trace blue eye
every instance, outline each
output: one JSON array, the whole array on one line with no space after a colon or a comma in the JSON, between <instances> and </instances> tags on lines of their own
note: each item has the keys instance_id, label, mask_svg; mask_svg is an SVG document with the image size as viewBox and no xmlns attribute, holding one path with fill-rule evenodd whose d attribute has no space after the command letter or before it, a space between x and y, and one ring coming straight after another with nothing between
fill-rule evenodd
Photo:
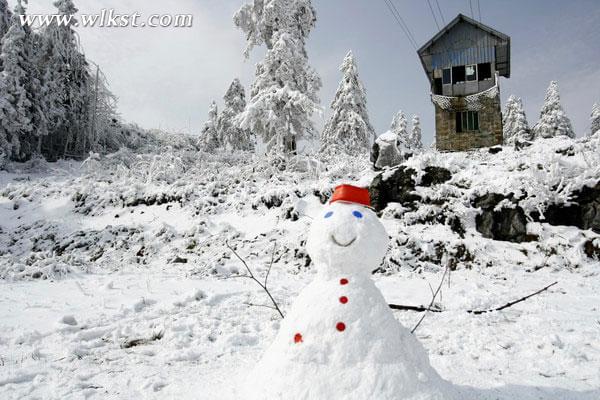
<instances>
[{"instance_id":1,"label":"blue eye","mask_svg":"<svg viewBox=\"0 0 600 400\"><path fill-rule=\"evenodd\" d=\"M359 218L363 218L363 214L361 212L357 211L353 211L353 213L352 213L355 217L361 219Z\"/></svg>"},{"instance_id":2,"label":"blue eye","mask_svg":"<svg viewBox=\"0 0 600 400\"><path fill-rule=\"evenodd\" d=\"M331 211L327 212L324 216L324 218L329 218L333 215L333 211Z\"/></svg>"}]
</instances>

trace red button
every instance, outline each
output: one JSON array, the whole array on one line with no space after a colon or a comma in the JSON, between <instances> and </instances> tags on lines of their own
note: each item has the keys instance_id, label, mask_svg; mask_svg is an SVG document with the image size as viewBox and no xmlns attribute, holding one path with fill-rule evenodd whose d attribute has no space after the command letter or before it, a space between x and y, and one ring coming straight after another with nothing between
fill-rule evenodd
<instances>
[{"instance_id":1,"label":"red button","mask_svg":"<svg viewBox=\"0 0 600 400\"><path fill-rule=\"evenodd\" d=\"M340 283L341 285L345 285L348 284L348 279L344 278L342 278L341 280L340 278Z\"/></svg>"},{"instance_id":2,"label":"red button","mask_svg":"<svg viewBox=\"0 0 600 400\"><path fill-rule=\"evenodd\" d=\"M336 329L341 332L345 330L346 328L345 324L342 322L338 322L336 325Z\"/></svg>"},{"instance_id":3,"label":"red button","mask_svg":"<svg viewBox=\"0 0 600 400\"><path fill-rule=\"evenodd\" d=\"M348 298L345 296L341 296L339 299L340 303L345 304L348 302Z\"/></svg>"},{"instance_id":4,"label":"red button","mask_svg":"<svg viewBox=\"0 0 600 400\"><path fill-rule=\"evenodd\" d=\"M294 337L294 341L295 343L299 343L303 342L302 335L300 333L296 333Z\"/></svg>"}]
</instances>

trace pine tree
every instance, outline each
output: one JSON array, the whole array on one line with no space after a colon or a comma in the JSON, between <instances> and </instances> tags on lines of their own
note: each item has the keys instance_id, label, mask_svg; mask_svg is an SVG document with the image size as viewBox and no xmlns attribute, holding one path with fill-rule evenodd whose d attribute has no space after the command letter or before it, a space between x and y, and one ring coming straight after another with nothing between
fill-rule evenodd
<instances>
[{"instance_id":1,"label":"pine tree","mask_svg":"<svg viewBox=\"0 0 600 400\"><path fill-rule=\"evenodd\" d=\"M367 109L366 91L359 78L357 66L353 54L349 50L340 67L343 77L339 85L334 99L331 104L332 114L325 126L321 139L321 149L326 150L334 147L349 153L367 152L375 134L369 120Z\"/></svg>"},{"instance_id":2,"label":"pine tree","mask_svg":"<svg viewBox=\"0 0 600 400\"><path fill-rule=\"evenodd\" d=\"M513 145L526 142L531 140L531 132L526 117L521 98L511 95L506 102L505 109L503 115L503 140L505 145Z\"/></svg>"},{"instance_id":3,"label":"pine tree","mask_svg":"<svg viewBox=\"0 0 600 400\"><path fill-rule=\"evenodd\" d=\"M30 135L33 131L32 113L33 109L30 95L26 89L31 76L32 67L29 62L26 46L27 37L17 15L13 15L12 22L8 31L2 41L2 46L0 54L4 69L0 78L4 82L0 86L0 101L3 105L2 126L2 134L3 150L8 158L20 160L25 159L31 155L27 145L30 141Z\"/></svg>"},{"instance_id":4,"label":"pine tree","mask_svg":"<svg viewBox=\"0 0 600 400\"><path fill-rule=\"evenodd\" d=\"M543 138L550 138L562 135L572 138L576 137L571 124L571 123L561 106L557 81L552 81L549 86L546 93L545 101L540 113L540 118L538 122L533 128L534 139Z\"/></svg>"},{"instance_id":5,"label":"pine tree","mask_svg":"<svg viewBox=\"0 0 600 400\"><path fill-rule=\"evenodd\" d=\"M411 136L411 143L413 151L421 151L423 148L422 137L422 133L420 125L420 119L418 115L413 115L412 121Z\"/></svg>"},{"instance_id":6,"label":"pine tree","mask_svg":"<svg viewBox=\"0 0 600 400\"><path fill-rule=\"evenodd\" d=\"M390 127L390 131L396 136L399 149L404 152L412 149L412 140L411 136L408 131L407 126L407 120L404 112L400 109L395 115L392 120Z\"/></svg>"},{"instance_id":7,"label":"pine tree","mask_svg":"<svg viewBox=\"0 0 600 400\"><path fill-rule=\"evenodd\" d=\"M55 20L43 31L44 39L42 58L43 62L43 81L42 94L45 102L44 111L48 121L49 131L48 137L44 144L47 157L51 159L67 155L82 157L91 146L89 134L89 92L90 78L88 70L88 64L83 54L79 50L76 34L73 28L76 21L73 17L68 25L58 25ZM58 0L53 3L60 15L73 15L78 11L71 0Z\"/></svg>"},{"instance_id":8,"label":"pine tree","mask_svg":"<svg viewBox=\"0 0 600 400\"><path fill-rule=\"evenodd\" d=\"M245 91L239 80L235 78L229 87L224 97L224 108L218 118L217 124L218 136L219 142L225 147L232 150L253 150L254 145L249 131L241 128L234 123L234 119L243 112L246 106Z\"/></svg>"},{"instance_id":9,"label":"pine tree","mask_svg":"<svg viewBox=\"0 0 600 400\"><path fill-rule=\"evenodd\" d=\"M12 14L8 5L7 0L0 0L0 46L3 37L8 31L10 27L12 18ZM2 64L0 62L0 71Z\"/></svg>"},{"instance_id":10,"label":"pine tree","mask_svg":"<svg viewBox=\"0 0 600 400\"><path fill-rule=\"evenodd\" d=\"M28 154L41 154L42 138L48 134L47 122L44 111L44 101L42 93L42 87L40 65L40 55L39 50L41 47L42 39L39 34L33 32L30 26L26 25L22 27L25 34L25 55L28 78L25 86L28 97L31 103L32 134L28 143ZM26 11L21 1L27 3L27 0L17 0L17 5L15 9L15 16L25 15Z\"/></svg>"},{"instance_id":11,"label":"pine tree","mask_svg":"<svg viewBox=\"0 0 600 400\"><path fill-rule=\"evenodd\" d=\"M596 103L593 106L591 115L590 119L591 125L591 135L593 135L599 132L600 130L600 104Z\"/></svg>"},{"instance_id":12,"label":"pine tree","mask_svg":"<svg viewBox=\"0 0 600 400\"><path fill-rule=\"evenodd\" d=\"M205 122L200 134L200 138L198 144L201 149L207 152L211 152L220 147L217 128L218 120L218 109L216 103L213 101L210 106L208 115L209 119Z\"/></svg>"},{"instance_id":13,"label":"pine tree","mask_svg":"<svg viewBox=\"0 0 600 400\"><path fill-rule=\"evenodd\" d=\"M308 63L305 42L316 21L315 12L310 0L253 0L253 4L245 4L234 16L234 23L246 34L247 40L246 56L255 45L266 44L267 52L263 61L257 64L256 77L251 89L249 102L244 111L235 120L240 128L250 130L263 139L269 150L290 153L295 152L297 140L303 137L310 137L314 135L314 128L311 118L314 112L320 108L317 93L321 86L320 78Z\"/></svg>"},{"instance_id":14,"label":"pine tree","mask_svg":"<svg viewBox=\"0 0 600 400\"><path fill-rule=\"evenodd\" d=\"M0 72L0 168L16 154L20 151L19 134L14 132L19 127L14 125L17 117L16 110L14 106L14 98L8 90L8 83L4 73Z\"/></svg>"}]
</instances>

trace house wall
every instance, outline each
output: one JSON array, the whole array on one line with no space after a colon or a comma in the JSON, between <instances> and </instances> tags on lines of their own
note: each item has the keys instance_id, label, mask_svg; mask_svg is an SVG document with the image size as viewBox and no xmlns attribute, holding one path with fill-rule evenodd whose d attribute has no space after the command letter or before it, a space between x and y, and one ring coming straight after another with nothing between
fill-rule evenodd
<instances>
[{"instance_id":1,"label":"house wall","mask_svg":"<svg viewBox=\"0 0 600 400\"><path fill-rule=\"evenodd\" d=\"M467 109L464 98L454 98L450 110L445 110L435 103L436 135L436 146L439 151L464 151L475 148L489 147L502 144L503 138L502 119L500 99L499 91L496 96L492 98L485 97L481 99L479 114L479 131L464 132L458 133L456 130L456 121L455 112L460 111L467 111Z\"/></svg>"},{"instance_id":2,"label":"house wall","mask_svg":"<svg viewBox=\"0 0 600 400\"><path fill-rule=\"evenodd\" d=\"M501 75L508 78L510 74L510 38L503 34L461 15L459 21L448 29L443 29L443 35L419 50L419 55L425 71L431 80L434 74L434 70L456 66L490 62Z\"/></svg>"}]
</instances>

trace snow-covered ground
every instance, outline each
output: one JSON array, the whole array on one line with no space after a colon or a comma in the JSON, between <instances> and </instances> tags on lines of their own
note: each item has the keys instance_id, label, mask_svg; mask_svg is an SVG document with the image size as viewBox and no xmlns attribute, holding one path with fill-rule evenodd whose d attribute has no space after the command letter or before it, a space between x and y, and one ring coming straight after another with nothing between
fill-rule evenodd
<instances>
[{"instance_id":1,"label":"snow-covered ground","mask_svg":"<svg viewBox=\"0 0 600 400\"><path fill-rule=\"evenodd\" d=\"M234 277L245 270L226 245L233 247L261 277L275 254L269 285L285 313L299 292L316 275L304 249L307 229L333 187L340 182L369 182L374 174L363 159L324 165L305 157L284 169L278 160L239 155L207 154L166 149L155 154L135 154L126 151L86 162L30 163L0 174L0 399L131 399L225 399L244 398L235 389L274 338L280 322L278 314L263 306L269 300L252 280ZM452 154L426 153L406 162L418 171L431 164L450 169L452 180L429 188L416 187L422 198L444 197L448 203L437 208L434 201L409 211L396 203L383 212L383 221L393 241L382 272L373 277L390 304L427 305L444 272L439 253L463 246L471 256L448 275L436 303L445 311L428 314L415 334L428 351L432 364L445 379L462 386L472 399L600 399L600 262L585 255L581 245L600 236L592 231L531 221L527 231L538 236L536 242L512 243L485 239L476 231L470 197L490 191L504 194L529 188L539 196L521 202L527 213L543 208L544 201L565 199L569 192L594 183L600 175L600 139L551 139L519 153L507 148L497 155L482 151ZM555 287L501 312L472 315L467 310L492 308L533 292L556 281ZM445 223L424 217L440 211L460 216L466 230L462 238ZM421 313L395 311L398 321L410 328L422 317Z\"/></svg>"}]
</instances>

